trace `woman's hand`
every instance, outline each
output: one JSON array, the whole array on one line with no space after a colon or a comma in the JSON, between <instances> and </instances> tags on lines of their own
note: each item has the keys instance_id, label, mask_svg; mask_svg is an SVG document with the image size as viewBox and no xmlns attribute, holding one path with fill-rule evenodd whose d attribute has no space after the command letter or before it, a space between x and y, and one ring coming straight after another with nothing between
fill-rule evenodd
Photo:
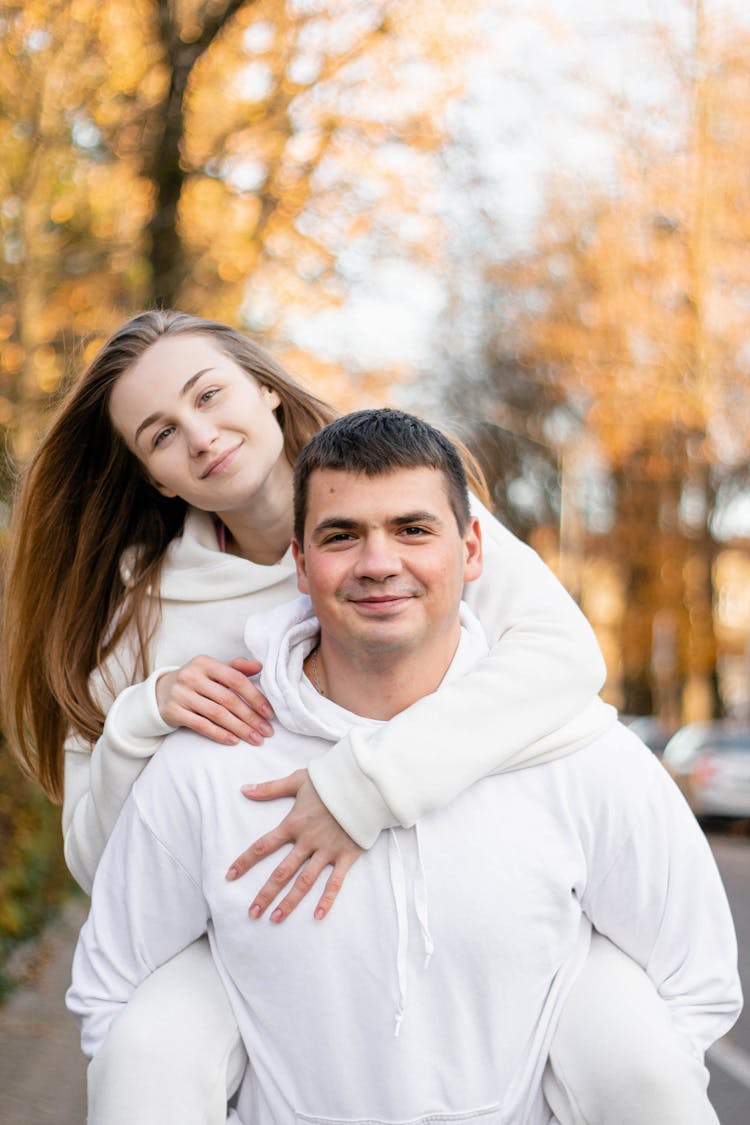
<instances>
[{"instance_id":1,"label":"woman's hand","mask_svg":"<svg viewBox=\"0 0 750 1125\"><path fill-rule=\"evenodd\" d=\"M350 868L362 854L362 850L342 828L319 798L306 770L298 770L287 777L253 786L242 787L243 794L251 800L272 800L282 797L295 797L294 806L275 829L261 837L235 860L227 873L227 879L235 879L244 874L259 861L289 842L294 846L276 868L259 892L249 909L249 917L258 919L280 891L297 875L292 888L271 914L271 922L282 922L312 888L324 867L334 867L314 912L315 919L322 920L331 908Z\"/></svg>"},{"instance_id":2,"label":"woman's hand","mask_svg":"<svg viewBox=\"0 0 750 1125\"><path fill-rule=\"evenodd\" d=\"M159 711L165 722L175 727L185 727L224 745L236 745L241 739L259 746L274 730L267 720L273 716L273 710L261 692L248 678L261 670L261 663L241 657L226 664L207 656L197 656L178 670L160 676L156 684L156 695Z\"/></svg>"}]
</instances>

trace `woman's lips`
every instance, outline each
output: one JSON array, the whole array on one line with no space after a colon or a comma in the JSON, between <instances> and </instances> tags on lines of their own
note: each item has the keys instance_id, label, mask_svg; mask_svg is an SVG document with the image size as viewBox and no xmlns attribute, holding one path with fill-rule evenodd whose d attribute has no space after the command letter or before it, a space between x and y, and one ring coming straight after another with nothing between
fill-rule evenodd
<instances>
[{"instance_id":1,"label":"woman's lips","mask_svg":"<svg viewBox=\"0 0 750 1125\"><path fill-rule=\"evenodd\" d=\"M239 443L234 447L228 449L213 461L202 475L201 479L205 479L210 476L215 475L228 467L237 451L239 450L241 443Z\"/></svg>"}]
</instances>

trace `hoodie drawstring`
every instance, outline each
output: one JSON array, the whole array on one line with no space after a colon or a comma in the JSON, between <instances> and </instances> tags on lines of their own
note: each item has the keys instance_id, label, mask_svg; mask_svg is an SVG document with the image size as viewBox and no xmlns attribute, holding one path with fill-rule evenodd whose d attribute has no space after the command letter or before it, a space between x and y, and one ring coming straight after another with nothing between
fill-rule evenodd
<instances>
[{"instance_id":1,"label":"hoodie drawstring","mask_svg":"<svg viewBox=\"0 0 750 1125\"><path fill-rule=\"evenodd\" d=\"M395 1017L394 1036L398 1037L405 1013L408 983L408 908L405 866L395 829L389 829L389 869L396 913L397 935L396 967L398 991L398 1004ZM434 943L429 929L427 888L418 830L415 825L417 861L414 885L414 907L421 933L425 952L424 970L428 968L434 948Z\"/></svg>"},{"instance_id":2,"label":"hoodie drawstring","mask_svg":"<svg viewBox=\"0 0 750 1125\"><path fill-rule=\"evenodd\" d=\"M422 934L425 956L423 968L427 971L434 949L434 943L429 927L427 882L424 870L419 829L415 824L415 833L417 857L417 866L414 889L414 896L415 910Z\"/></svg>"}]
</instances>

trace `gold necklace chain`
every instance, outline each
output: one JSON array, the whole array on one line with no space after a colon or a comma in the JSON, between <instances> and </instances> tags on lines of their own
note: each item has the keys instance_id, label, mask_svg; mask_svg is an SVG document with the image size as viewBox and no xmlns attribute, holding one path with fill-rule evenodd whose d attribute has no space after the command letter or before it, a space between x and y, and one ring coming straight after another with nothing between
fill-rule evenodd
<instances>
[{"instance_id":1,"label":"gold necklace chain","mask_svg":"<svg viewBox=\"0 0 750 1125\"><path fill-rule=\"evenodd\" d=\"M325 692L322 688L320 683L318 671L318 657L319 645L316 645L311 654L311 667L313 683L318 693L325 697Z\"/></svg>"}]
</instances>

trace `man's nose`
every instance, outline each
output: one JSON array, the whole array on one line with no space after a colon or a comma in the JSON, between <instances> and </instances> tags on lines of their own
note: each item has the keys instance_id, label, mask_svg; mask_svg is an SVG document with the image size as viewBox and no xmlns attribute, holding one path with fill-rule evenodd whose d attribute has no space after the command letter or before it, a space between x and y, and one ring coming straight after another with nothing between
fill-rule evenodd
<instances>
[{"instance_id":1,"label":"man's nose","mask_svg":"<svg viewBox=\"0 0 750 1125\"><path fill-rule=\"evenodd\" d=\"M356 577L381 581L400 572L401 568L400 556L390 538L384 535L373 535L366 538L363 542L356 562L355 571Z\"/></svg>"}]
</instances>

